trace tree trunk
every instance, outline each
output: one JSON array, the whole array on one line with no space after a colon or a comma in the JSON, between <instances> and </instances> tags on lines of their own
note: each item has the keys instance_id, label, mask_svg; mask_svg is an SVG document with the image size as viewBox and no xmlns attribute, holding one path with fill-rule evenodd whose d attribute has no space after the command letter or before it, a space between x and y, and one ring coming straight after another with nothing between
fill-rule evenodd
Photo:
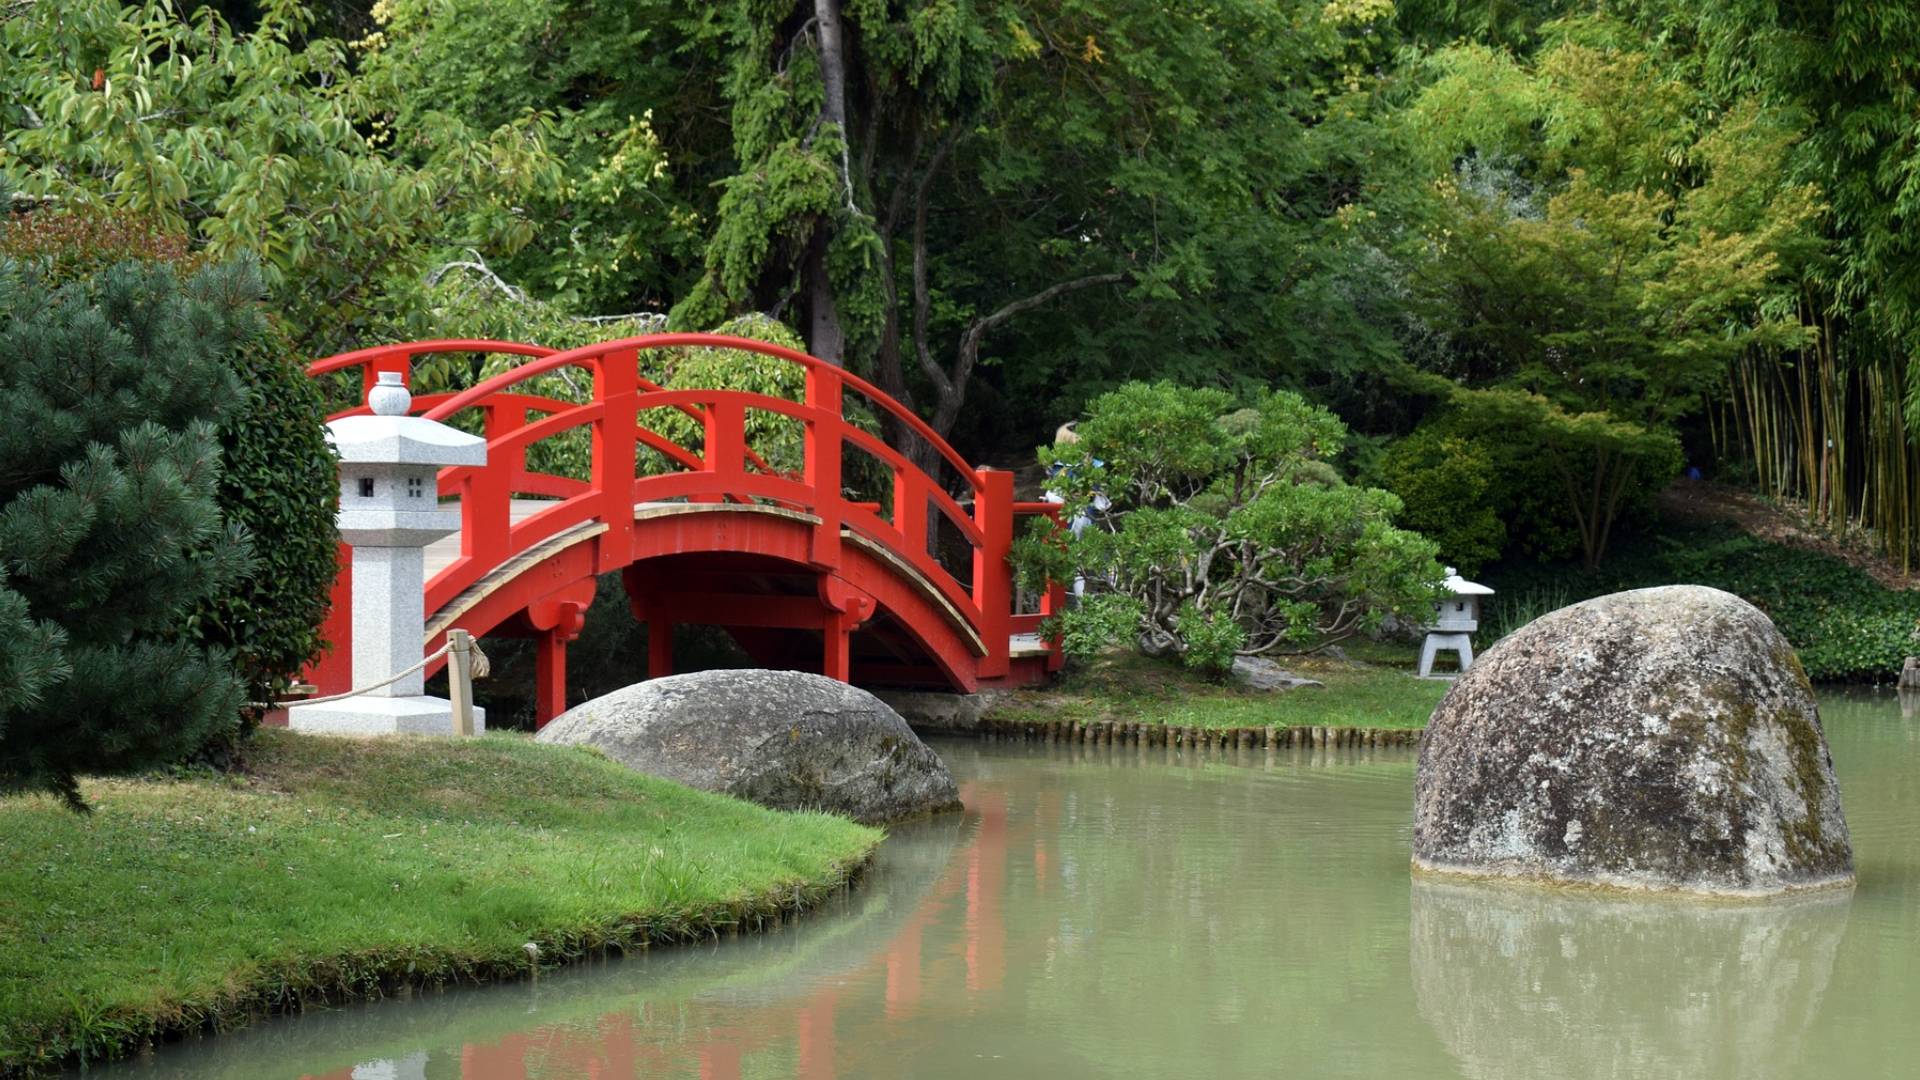
<instances>
[{"instance_id":1,"label":"tree trunk","mask_svg":"<svg viewBox=\"0 0 1920 1080\"><path fill-rule=\"evenodd\" d=\"M840 151L841 176L850 210L854 204L847 143L851 136L846 103L846 52L839 0L814 0L814 18L816 23L824 92L820 118L821 128L834 127L843 147ZM830 217L823 217L815 230L805 268L810 311L808 337L809 353L836 366L844 366L845 338L826 256L833 236Z\"/></svg>"},{"instance_id":2,"label":"tree trunk","mask_svg":"<svg viewBox=\"0 0 1920 1080\"><path fill-rule=\"evenodd\" d=\"M834 288L829 273L826 256L829 238L823 233L815 236L810 249L805 271L808 277L809 304L810 312L807 342L809 354L836 366L845 366L845 338L837 307Z\"/></svg>"}]
</instances>

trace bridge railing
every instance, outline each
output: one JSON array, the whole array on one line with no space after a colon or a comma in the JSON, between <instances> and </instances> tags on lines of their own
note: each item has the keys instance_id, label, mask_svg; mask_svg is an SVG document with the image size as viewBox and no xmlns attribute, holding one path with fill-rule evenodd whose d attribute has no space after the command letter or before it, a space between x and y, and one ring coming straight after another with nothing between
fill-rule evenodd
<instances>
[{"instance_id":1,"label":"bridge railing","mask_svg":"<svg viewBox=\"0 0 1920 1080\"><path fill-rule=\"evenodd\" d=\"M493 567L583 524L604 526L602 572L621 566L631 543L635 504L659 501L770 503L816 516L812 562L837 566L843 527L884 547L933 586L973 626L988 649L980 675L1005 674L1014 595L1006 561L1015 525L1011 474L974 469L917 415L859 377L796 351L754 340L703 334L652 334L561 351L518 343L473 339L448 339L374 348L319 361L307 369L314 376L359 369L363 391L389 370L411 385L415 359L444 353L503 353L528 360L462 391L416 396L413 410L442 421L478 410L490 453L487 467L443 470L439 493L461 500L461 555L428 584L427 610L437 610ZM684 347L737 349L794 363L805 371L805 395L801 401L723 388L666 388L640 375L640 356L648 351ZM804 427L804 466L795 476L775 469L747 443L747 414L751 409L785 416ZM915 462L847 415L849 392L921 442L961 480L953 493ZM529 450L546 440L583 430L592 445L586 479L528 468ZM878 461L891 488L887 506L844 497L847 447ZM642 412L669 408L699 421L698 453L640 422ZM933 552L930 512L946 519L972 556L963 576L950 571ZM591 399L571 402L530 392L529 382L565 370L591 376ZM644 445L680 471L638 476L637 449ZM514 496L535 496L551 503L518 522L513 520Z\"/></svg>"}]
</instances>

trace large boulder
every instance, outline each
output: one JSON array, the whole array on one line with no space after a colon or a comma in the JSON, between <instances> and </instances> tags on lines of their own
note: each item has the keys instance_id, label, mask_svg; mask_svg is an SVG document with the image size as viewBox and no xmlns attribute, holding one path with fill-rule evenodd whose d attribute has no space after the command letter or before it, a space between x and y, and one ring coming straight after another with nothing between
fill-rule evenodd
<instances>
[{"instance_id":1,"label":"large boulder","mask_svg":"<svg viewBox=\"0 0 1920 1080\"><path fill-rule=\"evenodd\" d=\"M893 709L865 691L822 676L796 672L746 669L711 671L660 678L630 686L576 706L548 724L536 737L541 742L592 746L638 771L780 809L820 809L868 822L885 822L959 807L957 788L948 769Z\"/></svg>"},{"instance_id":2,"label":"large boulder","mask_svg":"<svg viewBox=\"0 0 1920 1080\"><path fill-rule=\"evenodd\" d=\"M1763 613L1731 594L1703 587L1677 586L1616 593L1552 612L1500 641L1455 683L1434 714L1420 749L1412 855L1416 869L1436 873L1728 895L1758 895L1852 883L1852 854L1838 788L1811 687L1790 646Z\"/></svg>"}]
</instances>

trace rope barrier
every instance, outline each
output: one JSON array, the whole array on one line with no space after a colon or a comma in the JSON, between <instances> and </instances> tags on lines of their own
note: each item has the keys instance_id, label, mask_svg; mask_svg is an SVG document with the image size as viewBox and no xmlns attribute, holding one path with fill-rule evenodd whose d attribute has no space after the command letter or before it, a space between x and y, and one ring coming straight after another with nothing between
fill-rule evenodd
<instances>
[{"instance_id":1,"label":"rope barrier","mask_svg":"<svg viewBox=\"0 0 1920 1080\"><path fill-rule=\"evenodd\" d=\"M282 708L291 706L328 703L362 695L390 685L424 668L449 653L454 646L451 637L442 647L415 664L379 682L345 692L317 698L297 698L265 703L259 702L249 702L246 707L260 709ZM472 645L474 678L485 677L489 667L488 661L476 642Z\"/></svg>"}]
</instances>

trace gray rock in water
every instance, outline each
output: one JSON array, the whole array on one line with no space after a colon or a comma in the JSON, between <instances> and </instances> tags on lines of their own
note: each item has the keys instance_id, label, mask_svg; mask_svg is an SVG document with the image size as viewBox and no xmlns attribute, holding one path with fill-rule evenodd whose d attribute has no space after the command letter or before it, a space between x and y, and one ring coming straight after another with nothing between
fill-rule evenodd
<instances>
[{"instance_id":1,"label":"gray rock in water","mask_svg":"<svg viewBox=\"0 0 1920 1080\"><path fill-rule=\"evenodd\" d=\"M977 731L985 715L1006 697L1006 691L982 690L969 694L947 692L881 689L874 692L876 696L901 715L915 731L971 733Z\"/></svg>"},{"instance_id":2,"label":"gray rock in water","mask_svg":"<svg viewBox=\"0 0 1920 1080\"><path fill-rule=\"evenodd\" d=\"M618 690L570 709L540 731L537 742L593 746L634 770L780 809L820 809L868 822L892 821L960 806L956 785L943 761L917 738L897 712L865 691L822 676L796 672L745 669L709 671L655 679Z\"/></svg>"},{"instance_id":3,"label":"gray rock in water","mask_svg":"<svg viewBox=\"0 0 1920 1080\"><path fill-rule=\"evenodd\" d=\"M1324 687L1323 682L1298 676L1271 660L1263 657L1238 656L1234 660L1231 671L1234 680L1251 690L1268 692L1292 690L1303 687Z\"/></svg>"},{"instance_id":4,"label":"gray rock in water","mask_svg":"<svg viewBox=\"0 0 1920 1080\"><path fill-rule=\"evenodd\" d=\"M1616 593L1550 613L1500 641L1455 683L1432 717L1419 754L1413 846L1413 864L1426 872L1730 895L1758 895L1852 883L1850 838L1811 686L1791 648L1765 615L1733 594L1691 585Z\"/></svg>"}]
</instances>

